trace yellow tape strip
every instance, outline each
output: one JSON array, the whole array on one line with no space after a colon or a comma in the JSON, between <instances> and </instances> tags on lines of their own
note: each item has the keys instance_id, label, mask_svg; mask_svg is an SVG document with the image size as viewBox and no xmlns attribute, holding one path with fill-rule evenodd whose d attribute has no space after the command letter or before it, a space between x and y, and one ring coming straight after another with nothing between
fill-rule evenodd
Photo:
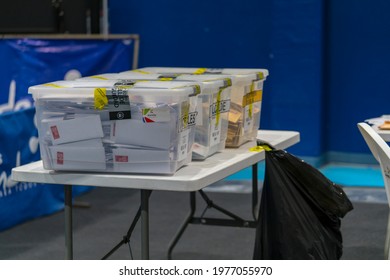
<instances>
[{"instance_id":1,"label":"yellow tape strip","mask_svg":"<svg viewBox=\"0 0 390 280\"><path fill-rule=\"evenodd\" d=\"M196 75L204 74L206 72L207 68L200 68L196 70L193 74L198 74Z\"/></svg>"},{"instance_id":2,"label":"yellow tape strip","mask_svg":"<svg viewBox=\"0 0 390 280\"><path fill-rule=\"evenodd\" d=\"M250 103L249 105L248 116L251 120L252 119L253 105L253 103ZM250 92L254 92L254 83L252 82L250 90Z\"/></svg>"},{"instance_id":3,"label":"yellow tape strip","mask_svg":"<svg viewBox=\"0 0 390 280\"><path fill-rule=\"evenodd\" d=\"M252 104L256 102L260 102L262 99L262 90L256 90L258 91L253 91L248 93L245 95L244 95L242 103L242 107L244 107L248 105Z\"/></svg>"},{"instance_id":4,"label":"yellow tape strip","mask_svg":"<svg viewBox=\"0 0 390 280\"><path fill-rule=\"evenodd\" d=\"M109 80L107 78L100 76L91 76L91 78L103 80Z\"/></svg>"},{"instance_id":5,"label":"yellow tape strip","mask_svg":"<svg viewBox=\"0 0 390 280\"><path fill-rule=\"evenodd\" d=\"M223 88L219 90L217 94L217 98L216 113L216 126L218 126L220 119L220 112L221 98L221 94L224 88Z\"/></svg>"},{"instance_id":6,"label":"yellow tape strip","mask_svg":"<svg viewBox=\"0 0 390 280\"><path fill-rule=\"evenodd\" d=\"M136 70L131 70L131 72L135 72L143 74L151 74L153 73L141 70L135 69Z\"/></svg>"},{"instance_id":7,"label":"yellow tape strip","mask_svg":"<svg viewBox=\"0 0 390 280\"><path fill-rule=\"evenodd\" d=\"M262 72L257 72L258 79L262 80L263 78L264 80L264 73Z\"/></svg>"},{"instance_id":8,"label":"yellow tape strip","mask_svg":"<svg viewBox=\"0 0 390 280\"><path fill-rule=\"evenodd\" d=\"M45 86L57 88L63 88L65 87L52 83L48 83L46 84L43 85Z\"/></svg>"},{"instance_id":9,"label":"yellow tape strip","mask_svg":"<svg viewBox=\"0 0 390 280\"><path fill-rule=\"evenodd\" d=\"M94 91L94 105L95 109L102 110L108 103L108 99L106 95L106 89L104 88L96 88Z\"/></svg>"},{"instance_id":10,"label":"yellow tape strip","mask_svg":"<svg viewBox=\"0 0 390 280\"><path fill-rule=\"evenodd\" d=\"M183 102L181 106L182 112L182 131L186 129L187 129L188 125L189 115L190 104L187 102Z\"/></svg>"},{"instance_id":11,"label":"yellow tape strip","mask_svg":"<svg viewBox=\"0 0 390 280\"><path fill-rule=\"evenodd\" d=\"M197 95L201 93L201 90L200 85L195 84L197 85L193 85L187 86L188 85L175 87L171 88L173 89L178 89L182 88L191 87L194 89L194 93L192 94Z\"/></svg>"},{"instance_id":12,"label":"yellow tape strip","mask_svg":"<svg viewBox=\"0 0 390 280\"><path fill-rule=\"evenodd\" d=\"M260 152L264 151L264 148L261 146L256 146L249 148L249 151L256 152Z\"/></svg>"},{"instance_id":13,"label":"yellow tape strip","mask_svg":"<svg viewBox=\"0 0 390 280\"><path fill-rule=\"evenodd\" d=\"M164 81L171 81L175 79L171 77L170 78L166 77L165 77L164 78L160 78L157 80Z\"/></svg>"},{"instance_id":14,"label":"yellow tape strip","mask_svg":"<svg viewBox=\"0 0 390 280\"><path fill-rule=\"evenodd\" d=\"M272 149L267 145L260 145L262 146L257 146L249 148L249 151L256 152L268 151L272 151Z\"/></svg>"}]
</instances>

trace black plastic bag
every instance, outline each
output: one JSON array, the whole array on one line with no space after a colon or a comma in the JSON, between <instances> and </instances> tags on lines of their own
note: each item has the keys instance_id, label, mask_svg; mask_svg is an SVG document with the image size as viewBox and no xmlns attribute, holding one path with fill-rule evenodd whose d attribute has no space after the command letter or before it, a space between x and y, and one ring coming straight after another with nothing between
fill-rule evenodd
<instances>
[{"instance_id":1,"label":"black plastic bag","mask_svg":"<svg viewBox=\"0 0 390 280\"><path fill-rule=\"evenodd\" d=\"M341 223L340 219L353 209L353 205L341 187L328 179L319 171L302 160L282 150L266 151L266 164L264 181L255 240L254 259L275 259L284 260L293 259L297 260L316 259L340 259L342 255L342 235L340 229Z\"/></svg>"}]
</instances>

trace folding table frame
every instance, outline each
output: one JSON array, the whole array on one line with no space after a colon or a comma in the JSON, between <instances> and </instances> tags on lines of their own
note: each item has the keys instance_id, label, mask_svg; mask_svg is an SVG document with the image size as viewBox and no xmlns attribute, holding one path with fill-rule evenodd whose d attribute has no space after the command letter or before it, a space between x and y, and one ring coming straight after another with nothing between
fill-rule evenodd
<instances>
[{"instance_id":1,"label":"folding table frame","mask_svg":"<svg viewBox=\"0 0 390 280\"><path fill-rule=\"evenodd\" d=\"M257 190L257 163L265 158L265 151L252 151L251 148L256 146L256 140L245 144L238 148L224 150L211 156L203 161L194 161L179 170L172 176L123 174L80 172L61 172L50 170L44 170L42 160L14 168L12 172L12 179L15 181L54 184L64 184L65 202L65 235L66 259L73 259L72 201L72 185L83 185L87 186L140 189L140 207L126 235L130 236L136 222L141 218L141 259L149 259L149 197L153 190L190 192L190 212L169 246L168 255L169 259L175 245L189 223L252 227L256 225L256 216L255 209L258 203ZM247 221L214 204L204 193L202 189L235 173L252 165L252 208L254 221ZM277 149L285 149L299 142L300 138L299 132L288 131L259 130L257 138L270 144ZM215 219L200 217L194 217L195 207L195 194L197 190L209 205L228 215L231 219ZM126 243L126 237L116 247ZM109 257L109 253L104 258Z\"/></svg>"}]
</instances>

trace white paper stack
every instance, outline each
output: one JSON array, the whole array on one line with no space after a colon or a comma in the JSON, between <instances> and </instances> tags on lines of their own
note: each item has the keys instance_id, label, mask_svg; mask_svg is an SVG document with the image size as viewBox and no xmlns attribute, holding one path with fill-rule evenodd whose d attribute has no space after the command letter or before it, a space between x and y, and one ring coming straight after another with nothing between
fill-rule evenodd
<instances>
[{"instance_id":1,"label":"white paper stack","mask_svg":"<svg viewBox=\"0 0 390 280\"><path fill-rule=\"evenodd\" d=\"M231 80L228 76L176 74L174 73L169 73L152 74L137 70L133 71L125 71L114 76L117 78L124 79L151 80L174 81L190 81L199 83L200 89L200 93L198 96L197 107L196 111L190 113L190 123L196 122L195 139L193 146L193 159L198 160L203 160L217 152L224 149L227 136L228 120L228 115L230 107ZM103 74L98 76L88 77L82 79L111 79L113 76L109 74Z\"/></svg>"},{"instance_id":2,"label":"white paper stack","mask_svg":"<svg viewBox=\"0 0 390 280\"><path fill-rule=\"evenodd\" d=\"M235 69L203 68L159 67L138 68L138 72L143 73L157 73L176 74L183 73L195 75L227 75L232 79L231 98L228 130L226 142L226 147L238 147L244 143L256 139L257 131L260 127L261 108L262 102L263 85L268 75L268 69Z\"/></svg>"}]
</instances>

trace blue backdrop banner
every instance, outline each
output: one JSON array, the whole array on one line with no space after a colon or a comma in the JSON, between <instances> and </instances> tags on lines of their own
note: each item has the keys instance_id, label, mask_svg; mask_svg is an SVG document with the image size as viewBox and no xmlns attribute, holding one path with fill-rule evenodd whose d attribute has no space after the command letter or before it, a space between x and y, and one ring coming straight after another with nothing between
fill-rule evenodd
<instances>
[{"instance_id":1,"label":"blue backdrop banner","mask_svg":"<svg viewBox=\"0 0 390 280\"><path fill-rule=\"evenodd\" d=\"M33 122L35 112L34 108L17 111L0 115L0 209L0 230L2 230L29 219L51 213L63 208L63 188L60 186L51 186L34 183L18 182L11 181L11 171L13 167L22 165L40 159L37 135L37 130Z\"/></svg>"},{"instance_id":2,"label":"blue backdrop banner","mask_svg":"<svg viewBox=\"0 0 390 280\"><path fill-rule=\"evenodd\" d=\"M81 77L111 72L118 72L131 69L133 57L134 41L129 39L90 40L84 39L79 40L73 39L27 39L6 39L0 40L0 113L7 111L16 110L23 108L31 107L32 100L27 91L29 86L65 79L69 80Z\"/></svg>"},{"instance_id":3,"label":"blue backdrop banner","mask_svg":"<svg viewBox=\"0 0 390 280\"><path fill-rule=\"evenodd\" d=\"M30 219L53 213L63 208L63 186L21 182L15 182L11 180L11 168L35 161L40 160L37 129L34 121L35 111L32 98L28 93L28 87L33 85L66 79L70 80L75 78L109 72L118 72L131 69L133 53L133 41L117 39L109 40L87 40L7 39L0 41L0 104L0 231ZM75 196L92 188L79 186L73 190Z\"/></svg>"}]
</instances>

